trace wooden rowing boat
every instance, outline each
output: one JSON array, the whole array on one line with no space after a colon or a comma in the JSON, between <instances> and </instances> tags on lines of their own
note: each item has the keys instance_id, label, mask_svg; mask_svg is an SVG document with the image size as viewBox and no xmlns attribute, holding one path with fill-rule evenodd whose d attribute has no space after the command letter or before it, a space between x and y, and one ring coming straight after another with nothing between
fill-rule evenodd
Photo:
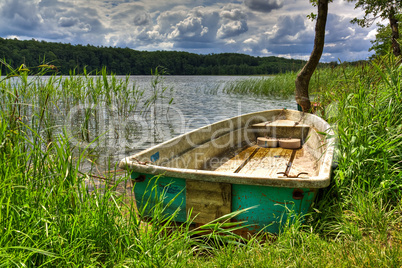
<instances>
[{"instance_id":1,"label":"wooden rowing boat","mask_svg":"<svg viewBox=\"0 0 402 268\"><path fill-rule=\"evenodd\" d=\"M164 194L163 204L168 204L167 213L176 213L175 222L186 222L188 211L192 210L192 216L197 215L194 222L200 224L209 222L231 212L250 207L258 206L236 216L232 221L244 221L244 231L254 233L261 230L276 233L280 230L280 226L289 218L287 212L291 211L297 215L304 215L310 207L319 189L329 186L334 149L333 144L333 134L328 123L317 116L296 111L283 109L284 110L270 110L238 116L200 128L123 159L119 166L131 172L131 177L135 182L134 191L138 208L144 207L144 202L156 201L151 189L155 189ZM162 175L156 180L154 175Z\"/></svg>"}]
</instances>

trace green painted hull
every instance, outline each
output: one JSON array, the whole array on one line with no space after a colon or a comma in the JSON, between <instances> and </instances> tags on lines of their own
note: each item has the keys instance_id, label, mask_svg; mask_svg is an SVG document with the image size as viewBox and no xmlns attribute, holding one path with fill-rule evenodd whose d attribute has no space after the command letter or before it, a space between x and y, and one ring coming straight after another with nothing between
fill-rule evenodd
<instances>
[{"instance_id":1,"label":"green painted hull","mask_svg":"<svg viewBox=\"0 0 402 268\"><path fill-rule=\"evenodd\" d=\"M255 208L247 211L234 217L232 221L243 222L244 230L254 234L260 231L274 233L279 233L281 227L288 223L292 223L295 217L303 217L308 211L316 195L317 189L308 189L275 187L250 185L232 184L231 187L232 192L231 201L231 210L235 211L255 206ZM143 216L150 217L154 214L153 210L159 201L162 206L164 216L169 216L175 214L174 221L182 223L188 220L186 209L186 183L184 179L167 177L142 174L133 171L130 178L135 179L141 175L145 175L145 180L141 182L136 182L134 186L134 191L138 210L142 212Z\"/></svg>"}]
</instances>

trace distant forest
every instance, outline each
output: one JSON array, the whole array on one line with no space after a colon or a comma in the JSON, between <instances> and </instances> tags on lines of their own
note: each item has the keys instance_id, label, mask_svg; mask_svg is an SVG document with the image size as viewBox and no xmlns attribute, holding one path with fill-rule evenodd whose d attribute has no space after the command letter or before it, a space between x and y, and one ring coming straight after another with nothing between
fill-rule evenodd
<instances>
[{"instance_id":1,"label":"distant forest","mask_svg":"<svg viewBox=\"0 0 402 268\"><path fill-rule=\"evenodd\" d=\"M0 57L14 68L18 68L21 64L25 64L28 68L37 66L44 63L56 66L59 74L68 74L72 71L76 74L82 73L85 67L87 72L96 73L106 66L107 72L119 75L149 75L157 67L164 68L165 74L178 75L243 75L274 74L300 70L306 62L302 60L288 59L272 56L268 57L255 57L243 54L229 53L201 55L187 52L163 51L146 52L126 48L87 46L31 40L4 39L0 37ZM6 67L1 65L1 74L5 75L7 71ZM337 65L336 61L331 63L321 64L321 66Z\"/></svg>"}]
</instances>

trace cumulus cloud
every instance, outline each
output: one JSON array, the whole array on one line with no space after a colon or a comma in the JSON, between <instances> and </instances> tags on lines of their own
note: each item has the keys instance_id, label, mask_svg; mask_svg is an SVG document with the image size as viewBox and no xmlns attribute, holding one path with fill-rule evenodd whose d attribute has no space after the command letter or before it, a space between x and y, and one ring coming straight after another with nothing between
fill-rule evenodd
<instances>
[{"instance_id":1,"label":"cumulus cloud","mask_svg":"<svg viewBox=\"0 0 402 268\"><path fill-rule=\"evenodd\" d=\"M202 36L206 33L208 32L208 27L204 27L202 21L202 19L198 17L192 17L190 16L176 24L175 27L174 31L171 33L170 37L174 38L181 37L181 38L188 37L192 38L196 36Z\"/></svg>"},{"instance_id":2,"label":"cumulus cloud","mask_svg":"<svg viewBox=\"0 0 402 268\"><path fill-rule=\"evenodd\" d=\"M247 31L248 30L247 23L244 21L232 21L223 25L218 29L217 36L219 38L224 38L236 36Z\"/></svg>"},{"instance_id":3,"label":"cumulus cloud","mask_svg":"<svg viewBox=\"0 0 402 268\"><path fill-rule=\"evenodd\" d=\"M226 38L237 36L245 32L247 32L248 28L247 21L247 16L242 10L238 9L234 8L236 9L231 9L225 10L220 13L221 18L222 18L221 22L221 26L219 28L217 32L217 38L223 39Z\"/></svg>"},{"instance_id":4,"label":"cumulus cloud","mask_svg":"<svg viewBox=\"0 0 402 268\"><path fill-rule=\"evenodd\" d=\"M196 47L204 46L208 46L207 42L213 42L216 36L217 27L219 20L219 14L216 10L212 9L205 9L200 7L196 7L188 12L185 17L176 23L171 25L167 32L167 38L171 40L175 40L175 47L190 47L192 42Z\"/></svg>"},{"instance_id":5,"label":"cumulus cloud","mask_svg":"<svg viewBox=\"0 0 402 268\"><path fill-rule=\"evenodd\" d=\"M179 23L187 17L188 13L184 10L180 10L176 11L169 11L161 12L157 18L157 30L162 34L166 34L170 33L173 29L175 25Z\"/></svg>"},{"instance_id":6,"label":"cumulus cloud","mask_svg":"<svg viewBox=\"0 0 402 268\"><path fill-rule=\"evenodd\" d=\"M259 0L221 0L217 1L207 0L202 2L203 6L199 6L199 1L178 0L166 1L158 0L150 1L128 0L25 0L1 0L0 5L0 36L42 40L78 44L108 45L151 50L164 49L184 50L199 53L239 52L257 56L274 55L284 55L297 58L304 58L310 55L314 38L314 23L306 19L306 15L312 13L312 7L309 1ZM326 43L322 60L331 60L350 56L354 60L368 55L367 49L371 46L370 40L375 36L375 27L365 29L349 23L352 15L353 3L334 1L328 17Z\"/></svg>"},{"instance_id":7,"label":"cumulus cloud","mask_svg":"<svg viewBox=\"0 0 402 268\"><path fill-rule=\"evenodd\" d=\"M225 10L220 13L221 17L225 19L234 20L245 20L247 17L245 13L241 10L239 9L233 9L231 10Z\"/></svg>"}]
</instances>

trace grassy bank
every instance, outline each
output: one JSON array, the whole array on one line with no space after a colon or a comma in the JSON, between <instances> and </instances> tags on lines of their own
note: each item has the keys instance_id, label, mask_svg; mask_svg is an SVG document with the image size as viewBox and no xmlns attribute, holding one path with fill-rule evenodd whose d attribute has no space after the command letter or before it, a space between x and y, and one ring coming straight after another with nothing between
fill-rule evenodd
<instances>
[{"instance_id":1,"label":"grassy bank","mask_svg":"<svg viewBox=\"0 0 402 268\"><path fill-rule=\"evenodd\" d=\"M323 107L319 113L332 124L336 133L338 164L331 185L321 193L304 223L297 222L284 228L281 234L263 239L254 237L243 241L235 235L194 237L187 224L173 232L167 224L172 219L163 215L163 207L155 206L153 223L147 224L142 221L141 212L137 211L130 201L130 193L118 191L118 183L128 183L127 178L110 172L105 175L103 187L90 190L92 176L81 171L81 165L91 157L89 145L99 139L94 136L87 137L92 111L81 118L81 128L73 133L63 128L52 128L53 113L58 106L106 102L114 103L124 113L134 109L145 110L150 106L131 106L123 100L132 94L143 103L140 92L124 81L102 75L98 77L72 75L63 79L54 77L44 81L39 77L28 77L25 70L15 70L19 77L0 81L0 92L3 99L0 114L0 264L7 266L67 266L190 267L329 267L398 267L402 265L401 203L402 183L402 94L401 87L402 67L396 65L392 58L386 58L364 66L320 70L315 75L311 87ZM294 73L279 78L275 88L281 84L291 85L294 81ZM86 142L84 148L71 141L79 139ZM254 94L274 94L275 90L268 90ZM224 231L215 223L214 228L218 231ZM159 94L156 88L154 98Z\"/></svg>"},{"instance_id":2,"label":"grassy bank","mask_svg":"<svg viewBox=\"0 0 402 268\"><path fill-rule=\"evenodd\" d=\"M311 85L316 101L322 104L318 113L333 125L337 140L337 161L339 166L335 171L331 186L324 190L311 212L309 222L303 226L294 226L286 230L272 243L256 246L251 250L238 250L232 257L229 266L250 265L305 267L399 267L402 263L402 237L401 233L402 221L402 209L401 205L402 187L402 66L397 66L394 58L388 57L366 65L357 67L342 67L334 69L321 69L314 76ZM228 259L224 256L230 252L226 251L218 258L210 259L210 265L218 260L223 263ZM268 95L273 94L267 89Z\"/></svg>"}]
</instances>

